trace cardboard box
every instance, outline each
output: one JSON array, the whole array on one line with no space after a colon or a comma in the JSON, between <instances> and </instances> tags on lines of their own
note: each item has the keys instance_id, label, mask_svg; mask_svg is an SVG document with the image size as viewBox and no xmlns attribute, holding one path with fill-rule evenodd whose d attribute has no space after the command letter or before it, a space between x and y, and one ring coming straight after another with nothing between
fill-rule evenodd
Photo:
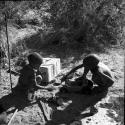
<instances>
[{"instance_id":1,"label":"cardboard box","mask_svg":"<svg viewBox=\"0 0 125 125\"><path fill-rule=\"evenodd\" d=\"M41 65L39 69L40 72L42 76L43 80L41 81L45 82L49 82L53 80L55 76L54 75L54 67L51 63L50 65Z\"/></svg>"},{"instance_id":2,"label":"cardboard box","mask_svg":"<svg viewBox=\"0 0 125 125\"><path fill-rule=\"evenodd\" d=\"M57 76L61 71L61 66L60 59L58 58L43 58L43 64L53 64L54 66L54 75Z\"/></svg>"},{"instance_id":3,"label":"cardboard box","mask_svg":"<svg viewBox=\"0 0 125 125\"><path fill-rule=\"evenodd\" d=\"M60 59L58 58L43 58L43 65L42 63L39 69L40 72L42 76L44 82L50 82L61 72L61 68Z\"/></svg>"}]
</instances>

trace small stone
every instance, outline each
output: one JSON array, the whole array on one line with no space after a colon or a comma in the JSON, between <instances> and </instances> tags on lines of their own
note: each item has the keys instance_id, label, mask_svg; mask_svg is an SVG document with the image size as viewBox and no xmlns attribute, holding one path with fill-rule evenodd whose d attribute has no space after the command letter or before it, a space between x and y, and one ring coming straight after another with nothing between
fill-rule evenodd
<instances>
[{"instance_id":1,"label":"small stone","mask_svg":"<svg viewBox=\"0 0 125 125\"><path fill-rule=\"evenodd\" d=\"M89 118L86 120L91 121L91 119Z\"/></svg>"},{"instance_id":2,"label":"small stone","mask_svg":"<svg viewBox=\"0 0 125 125\"><path fill-rule=\"evenodd\" d=\"M89 123L89 121L86 121L86 123Z\"/></svg>"}]
</instances>

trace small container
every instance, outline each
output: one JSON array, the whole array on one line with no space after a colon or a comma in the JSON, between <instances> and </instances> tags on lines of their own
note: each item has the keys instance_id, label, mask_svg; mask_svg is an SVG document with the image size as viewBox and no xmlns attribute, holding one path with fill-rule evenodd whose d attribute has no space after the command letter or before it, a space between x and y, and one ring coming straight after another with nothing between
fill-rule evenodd
<instances>
[{"instance_id":1,"label":"small container","mask_svg":"<svg viewBox=\"0 0 125 125\"><path fill-rule=\"evenodd\" d=\"M39 69L40 72L42 77L42 81L45 82L50 82L55 78L54 73L54 68L52 64L48 64L50 65L41 65Z\"/></svg>"}]
</instances>

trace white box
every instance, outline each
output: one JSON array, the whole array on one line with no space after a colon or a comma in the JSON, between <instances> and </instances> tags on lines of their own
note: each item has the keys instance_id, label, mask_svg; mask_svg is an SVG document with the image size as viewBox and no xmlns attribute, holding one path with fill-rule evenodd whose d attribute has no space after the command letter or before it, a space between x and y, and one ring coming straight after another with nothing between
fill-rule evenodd
<instances>
[{"instance_id":1,"label":"white box","mask_svg":"<svg viewBox=\"0 0 125 125\"><path fill-rule=\"evenodd\" d=\"M53 64L54 66L54 75L57 76L61 71L61 66L60 59L58 58L43 58L43 64Z\"/></svg>"},{"instance_id":2,"label":"white box","mask_svg":"<svg viewBox=\"0 0 125 125\"><path fill-rule=\"evenodd\" d=\"M55 76L54 75L54 66L52 64L48 65L44 65L42 64L39 69L40 73L41 73L42 77L43 80L41 81L45 82L49 82L53 80Z\"/></svg>"},{"instance_id":3,"label":"white box","mask_svg":"<svg viewBox=\"0 0 125 125\"><path fill-rule=\"evenodd\" d=\"M50 82L61 72L61 68L60 59L58 58L43 58L43 65L42 63L39 69L39 71L40 71L43 78L43 81L46 82Z\"/></svg>"}]
</instances>

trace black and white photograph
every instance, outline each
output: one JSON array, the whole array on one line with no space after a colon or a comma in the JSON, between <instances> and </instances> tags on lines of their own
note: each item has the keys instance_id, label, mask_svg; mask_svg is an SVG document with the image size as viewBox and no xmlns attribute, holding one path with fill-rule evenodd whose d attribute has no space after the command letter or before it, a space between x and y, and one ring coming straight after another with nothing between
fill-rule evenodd
<instances>
[{"instance_id":1,"label":"black and white photograph","mask_svg":"<svg viewBox=\"0 0 125 125\"><path fill-rule=\"evenodd\" d=\"M125 57L124 53L125 41L125 0L25 0L11 1L4 0L6 1L0 1L0 125L124 125L124 73L125 63L124 65Z\"/></svg>"}]
</instances>

